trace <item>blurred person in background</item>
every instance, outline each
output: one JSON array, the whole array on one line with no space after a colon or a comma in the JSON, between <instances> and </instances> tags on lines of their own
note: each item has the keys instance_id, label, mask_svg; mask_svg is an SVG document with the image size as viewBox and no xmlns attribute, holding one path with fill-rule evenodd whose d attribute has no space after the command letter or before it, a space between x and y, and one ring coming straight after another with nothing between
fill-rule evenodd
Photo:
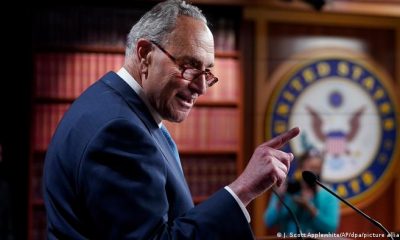
<instances>
[{"instance_id":1,"label":"blurred person in background","mask_svg":"<svg viewBox=\"0 0 400 240\"><path fill-rule=\"evenodd\" d=\"M311 185L302 180L289 180L287 183L276 189L276 192L290 209L294 212L298 220L303 233L331 233L336 231L339 223L340 212L340 208L338 200L325 190L315 184ZM272 195L267 208L264 214L264 221L268 228L274 227L281 233L293 234L297 233L295 222L289 212L281 203L276 195ZM299 173L306 171L311 171L320 179L323 161L323 157L316 149L310 149L301 155L297 160Z\"/></svg>"}]
</instances>

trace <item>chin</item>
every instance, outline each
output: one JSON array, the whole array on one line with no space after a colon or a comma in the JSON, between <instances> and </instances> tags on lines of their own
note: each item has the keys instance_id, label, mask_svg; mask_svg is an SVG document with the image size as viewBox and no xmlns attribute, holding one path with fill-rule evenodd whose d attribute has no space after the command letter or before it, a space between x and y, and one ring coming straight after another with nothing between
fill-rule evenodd
<instances>
[{"instance_id":1,"label":"chin","mask_svg":"<svg viewBox=\"0 0 400 240\"><path fill-rule=\"evenodd\" d=\"M183 121L189 116L190 110L189 108L188 110L184 111L173 111L169 112L165 118L164 116L164 119L170 121L170 122L174 122L179 123Z\"/></svg>"}]
</instances>

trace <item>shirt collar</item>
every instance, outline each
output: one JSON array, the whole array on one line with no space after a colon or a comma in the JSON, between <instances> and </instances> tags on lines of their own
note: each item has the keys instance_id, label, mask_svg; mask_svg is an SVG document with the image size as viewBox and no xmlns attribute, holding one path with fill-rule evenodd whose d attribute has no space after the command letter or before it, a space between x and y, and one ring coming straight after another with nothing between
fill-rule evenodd
<instances>
[{"instance_id":1,"label":"shirt collar","mask_svg":"<svg viewBox=\"0 0 400 240\"><path fill-rule=\"evenodd\" d=\"M123 66L117 73L117 75L121 77L138 95L143 101L149 110L152 116L160 128L162 125L162 118L160 114L154 109L148 100L145 94L143 89L135 79L130 74Z\"/></svg>"}]
</instances>

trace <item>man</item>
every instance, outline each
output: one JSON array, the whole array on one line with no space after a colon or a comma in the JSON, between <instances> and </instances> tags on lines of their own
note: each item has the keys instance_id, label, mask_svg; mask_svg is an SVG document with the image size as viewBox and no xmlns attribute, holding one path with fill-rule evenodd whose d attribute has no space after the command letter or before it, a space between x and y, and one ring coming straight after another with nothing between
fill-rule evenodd
<instances>
[{"instance_id":1,"label":"man","mask_svg":"<svg viewBox=\"0 0 400 240\"><path fill-rule=\"evenodd\" d=\"M50 145L46 156L44 173L45 203L48 216L48 239L249 239L253 238L246 208L249 202L275 183L279 185L284 181L293 155L276 150L299 133L297 128L258 147L242 175L228 186L220 190L201 204L194 206L180 166L175 145L162 124L163 120L181 122L187 117L197 98L217 81L209 69L214 64L214 48L213 37L200 10L179 0L171 0L157 5L147 13L133 27L128 35L125 64L117 73L108 73L81 95L73 104L60 123Z\"/></svg>"}]
</instances>

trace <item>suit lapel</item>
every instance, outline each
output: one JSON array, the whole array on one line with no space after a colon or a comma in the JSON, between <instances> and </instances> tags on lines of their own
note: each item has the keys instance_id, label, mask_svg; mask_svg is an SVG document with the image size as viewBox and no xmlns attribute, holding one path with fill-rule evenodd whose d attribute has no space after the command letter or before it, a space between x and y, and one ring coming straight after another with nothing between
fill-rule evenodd
<instances>
[{"instance_id":1,"label":"suit lapel","mask_svg":"<svg viewBox=\"0 0 400 240\"><path fill-rule=\"evenodd\" d=\"M185 187L185 191L190 195L188 187L182 171L176 160L168 143L154 119L148 109L144 103L132 88L115 73L113 72L108 72L102 79L103 82L115 90L127 103L130 107L142 121L155 141L160 151L171 166L173 171L182 181L181 181Z\"/></svg>"}]
</instances>

